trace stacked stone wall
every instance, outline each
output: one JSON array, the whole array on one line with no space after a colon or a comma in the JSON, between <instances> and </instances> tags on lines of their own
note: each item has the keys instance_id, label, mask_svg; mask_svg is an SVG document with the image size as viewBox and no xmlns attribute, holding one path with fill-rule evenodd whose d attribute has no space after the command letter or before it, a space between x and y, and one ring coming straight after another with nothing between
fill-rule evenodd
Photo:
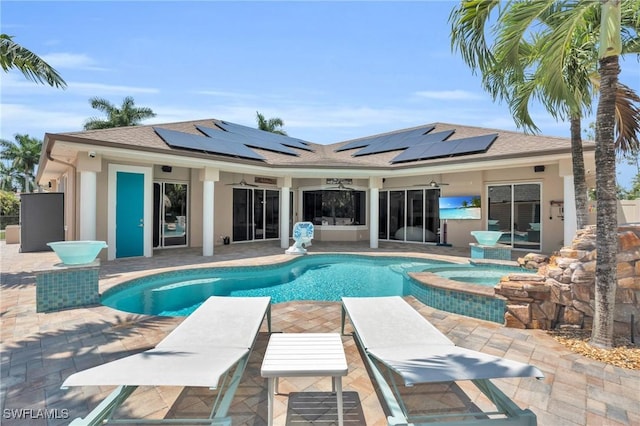
<instances>
[{"instance_id":1,"label":"stacked stone wall","mask_svg":"<svg viewBox=\"0 0 640 426\"><path fill-rule=\"evenodd\" d=\"M595 310L596 244L596 230L594 225L579 231L571 244L549 258L538 254L530 254L518 260L521 266L528 269L538 269L538 275L511 274L503 279L496 287L496 294L507 298L507 311L505 315L505 324L510 327L521 328L549 329L567 327L591 329ZM640 225L620 226L618 230L617 279L617 287L615 300L614 333L628 336L632 328L637 332L640 328ZM631 323L632 316L635 324Z\"/></svg>"}]
</instances>

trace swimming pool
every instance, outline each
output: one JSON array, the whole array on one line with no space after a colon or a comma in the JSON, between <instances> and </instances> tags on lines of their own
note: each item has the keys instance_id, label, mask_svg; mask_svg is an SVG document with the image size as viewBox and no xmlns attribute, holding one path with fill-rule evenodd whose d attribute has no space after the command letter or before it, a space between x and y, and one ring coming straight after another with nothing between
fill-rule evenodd
<instances>
[{"instance_id":1,"label":"swimming pool","mask_svg":"<svg viewBox=\"0 0 640 426\"><path fill-rule=\"evenodd\" d=\"M195 309L209 296L271 296L273 304L296 300L338 301L344 296L356 297L406 295L408 290L408 272L421 271L428 267L450 264L442 261L413 258L381 257L350 255L320 255L297 257L288 262L270 266L204 268L166 272L133 280L110 289L102 296L102 304L124 311L145 314L172 316L187 315Z\"/></svg>"},{"instance_id":2,"label":"swimming pool","mask_svg":"<svg viewBox=\"0 0 640 426\"><path fill-rule=\"evenodd\" d=\"M490 268L421 258L372 256L341 254L319 254L309 256L297 257L285 263L268 266L200 268L174 271L151 275L126 282L110 289L102 297L102 304L120 310L135 313L166 316L185 316L192 312L209 296L270 296L273 303L301 300L316 301L340 301L342 297L404 296L414 294L415 281L408 276L410 272L430 271L444 277L449 273L452 279L494 286L506 272L502 268L489 274Z\"/></svg>"}]
</instances>

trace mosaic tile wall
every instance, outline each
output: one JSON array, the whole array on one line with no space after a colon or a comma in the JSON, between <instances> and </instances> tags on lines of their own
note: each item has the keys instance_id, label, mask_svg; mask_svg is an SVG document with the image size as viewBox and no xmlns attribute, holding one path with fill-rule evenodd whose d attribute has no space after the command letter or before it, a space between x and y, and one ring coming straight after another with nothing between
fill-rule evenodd
<instances>
[{"instance_id":1,"label":"mosaic tile wall","mask_svg":"<svg viewBox=\"0 0 640 426\"><path fill-rule=\"evenodd\" d=\"M482 259L511 260L511 247L490 247L474 245L471 245L471 258Z\"/></svg>"},{"instance_id":2,"label":"mosaic tile wall","mask_svg":"<svg viewBox=\"0 0 640 426\"><path fill-rule=\"evenodd\" d=\"M36 312L48 312L71 308L98 304L100 300L98 282L99 270L99 266L85 267L66 268L58 270L49 270L36 273Z\"/></svg>"},{"instance_id":3,"label":"mosaic tile wall","mask_svg":"<svg viewBox=\"0 0 640 426\"><path fill-rule=\"evenodd\" d=\"M487 297L432 287L417 282L412 280L410 287L411 294L423 303L436 309L503 324L506 307L505 301L497 298Z\"/></svg>"}]
</instances>

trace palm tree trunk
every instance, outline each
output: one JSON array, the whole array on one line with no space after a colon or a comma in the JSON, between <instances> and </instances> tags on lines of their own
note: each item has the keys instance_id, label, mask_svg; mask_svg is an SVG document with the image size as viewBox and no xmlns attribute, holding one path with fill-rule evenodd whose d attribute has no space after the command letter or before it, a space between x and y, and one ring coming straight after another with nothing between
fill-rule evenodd
<instances>
[{"instance_id":1,"label":"palm tree trunk","mask_svg":"<svg viewBox=\"0 0 640 426\"><path fill-rule=\"evenodd\" d=\"M571 118L571 144L574 186L576 209L576 217L577 229L581 229L587 225L588 219L588 209L587 211L588 198L584 162L581 132L581 119L580 115L573 115Z\"/></svg>"},{"instance_id":2,"label":"palm tree trunk","mask_svg":"<svg viewBox=\"0 0 640 426\"><path fill-rule=\"evenodd\" d=\"M595 346L602 347L611 347L613 342L613 336L615 296L617 285L617 250L618 246L617 227L616 170L616 158L614 140L615 112L616 89L620 70L618 55L603 57L600 62L601 87L596 119L596 150L595 154L596 170L597 222L596 244L597 251L595 301L595 315L590 343Z\"/></svg>"}]
</instances>

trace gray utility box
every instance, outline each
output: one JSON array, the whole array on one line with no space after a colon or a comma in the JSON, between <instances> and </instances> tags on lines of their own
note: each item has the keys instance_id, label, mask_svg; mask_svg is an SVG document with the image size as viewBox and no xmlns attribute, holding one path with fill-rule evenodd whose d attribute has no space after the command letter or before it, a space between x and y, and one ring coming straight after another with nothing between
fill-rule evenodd
<instances>
[{"instance_id":1,"label":"gray utility box","mask_svg":"<svg viewBox=\"0 0 640 426\"><path fill-rule=\"evenodd\" d=\"M58 192L50 193L24 193L20 195L20 252L51 251L50 247L46 245L49 242L65 240L64 223L64 193Z\"/></svg>"}]
</instances>

